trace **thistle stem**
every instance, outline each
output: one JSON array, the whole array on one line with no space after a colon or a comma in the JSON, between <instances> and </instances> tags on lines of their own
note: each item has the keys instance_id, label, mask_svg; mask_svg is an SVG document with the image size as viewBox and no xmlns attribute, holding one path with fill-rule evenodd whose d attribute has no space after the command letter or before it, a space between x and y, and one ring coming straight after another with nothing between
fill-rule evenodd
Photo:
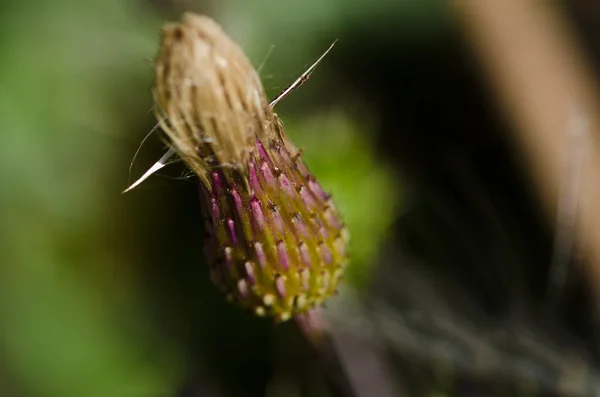
<instances>
[{"instance_id":1,"label":"thistle stem","mask_svg":"<svg viewBox=\"0 0 600 397\"><path fill-rule=\"evenodd\" d=\"M313 348L315 354L326 384L332 397L357 397L357 394L344 368L334 343L327 331L321 309L311 309L311 310L296 317L295 319L296 325L300 332Z\"/></svg>"}]
</instances>

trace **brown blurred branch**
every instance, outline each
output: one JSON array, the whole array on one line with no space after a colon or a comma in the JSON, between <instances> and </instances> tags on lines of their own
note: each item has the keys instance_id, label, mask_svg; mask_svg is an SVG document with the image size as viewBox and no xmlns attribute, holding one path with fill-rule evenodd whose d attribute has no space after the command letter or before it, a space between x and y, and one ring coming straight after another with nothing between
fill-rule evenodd
<instances>
[{"instance_id":1,"label":"brown blurred branch","mask_svg":"<svg viewBox=\"0 0 600 397\"><path fill-rule=\"evenodd\" d=\"M551 1L517 0L487 1L475 0L453 0L453 6L486 76L489 80L501 106L514 125L516 133L515 140L521 149L548 216L554 221L564 182L564 168L572 151L572 137L569 131L569 123L575 110L587 120L591 134L587 140L587 158L581 169L579 185L582 189L576 197L573 227L576 252L584 257L597 297L600 301L600 184L597 179L600 168L600 147L594 133L600 125L600 102L597 94L598 88L592 78L584 56L567 24Z\"/></svg>"}]
</instances>

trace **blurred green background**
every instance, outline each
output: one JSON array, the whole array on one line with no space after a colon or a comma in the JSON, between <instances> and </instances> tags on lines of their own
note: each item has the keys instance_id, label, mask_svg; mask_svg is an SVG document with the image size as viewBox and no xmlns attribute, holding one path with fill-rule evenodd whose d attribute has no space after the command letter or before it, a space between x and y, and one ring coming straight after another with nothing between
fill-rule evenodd
<instances>
[{"instance_id":1,"label":"blurred green background","mask_svg":"<svg viewBox=\"0 0 600 397\"><path fill-rule=\"evenodd\" d=\"M270 98L296 79L336 38L339 42L306 84L276 108L295 144L306 148L306 160L325 188L332 192L350 228L352 261L347 275L348 289L368 295L380 260L386 259L386 247L407 244L416 256L446 272L453 265L464 288L480 295L489 312L500 311L509 298L506 287L515 280L477 270L483 262L494 269L523 269L537 275L536 265L546 261L551 238L500 137L506 126L489 104L474 67L443 2L431 0L233 1L95 0L5 1L0 3L0 265L0 397L329 396L300 336L290 324L274 327L267 321L251 318L225 303L210 283L200 248L202 232L195 183L178 164L165 169L128 195L119 193L161 155L164 148L157 136L149 137L129 172L130 163L140 143L155 123L151 110L152 61L158 47L160 26L188 9L213 16L240 43L260 72ZM477 196L491 179L500 187L472 201L456 196L464 188ZM531 279L519 276L524 285ZM484 205L492 201L491 213Z\"/></svg>"}]
</instances>

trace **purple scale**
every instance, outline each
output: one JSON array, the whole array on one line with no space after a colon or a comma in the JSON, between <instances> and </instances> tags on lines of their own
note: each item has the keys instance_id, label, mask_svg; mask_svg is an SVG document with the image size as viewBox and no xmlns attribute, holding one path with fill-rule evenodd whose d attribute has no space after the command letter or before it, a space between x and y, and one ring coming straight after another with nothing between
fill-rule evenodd
<instances>
[{"instance_id":1,"label":"purple scale","mask_svg":"<svg viewBox=\"0 0 600 397\"><path fill-rule=\"evenodd\" d=\"M313 194L317 197L322 200L327 200L328 196L323 190L316 180L314 178L310 178L308 184L309 188Z\"/></svg>"},{"instance_id":2,"label":"purple scale","mask_svg":"<svg viewBox=\"0 0 600 397\"><path fill-rule=\"evenodd\" d=\"M286 245L284 241L282 240L281 240L277 243L276 248L277 254L279 262L281 265L286 271L289 270L289 260L288 258Z\"/></svg>"},{"instance_id":3,"label":"purple scale","mask_svg":"<svg viewBox=\"0 0 600 397\"><path fill-rule=\"evenodd\" d=\"M313 197L305 186L301 186L298 191L300 197L306 206L311 209L316 207L316 205Z\"/></svg>"},{"instance_id":4,"label":"purple scale","mask_svg":"<svg viewBox=\"0 0 600 397\"><path fill-rule=\"evenodd\" d=\"M238 289L240 294L243 298L247 297L249 290L247 281L242 279L238 281Z\"/></svg>"},{"instance_id":5,"label":"purple scale","mask_svg":"<svg viewBox=\"0 0 600 397\"><path fill-rule=\"evenodd\" d=\"M296 214L292 219L292 223L293 223L297 233L301 238L308 238L308 234L305 223L303 221L299 214Z\"/></svg>"},{"instance_id":6,"label":"purple scale","mask_svg":"<svg viewBox=\"0 0 600 397\"><path fill-rule=\"evenodd\" d=\"M255 283L255 276L253 263L249 261L245 262L245 268L248 280L251 285L254 285Z\"/></svg>"},{"instance_id":7,"label":"purple scale","mask_svg":"<svg viewBox=\"0 0 600 397\"><path fill-rule=\"evenodd\" d=\"M222 192L222 184L220 176L217 172L212 172L211 174L213 194L217 197L219 197Z\"/></svg>"},{"instance_id":8,"label":"purple scale","mask_svg":"<svg viewBox=\"0 0 600 397\"><path fill-rule=\"evenodd\" d=\"M215 224L218 223L221 217L221 213L219 205L217 200L214 196L212 197L211 198L211 209L213 221Z\"/></svg>"},{"instance_id":9,"label":"purple scale","mask_svg":"<svg viewBox=\"0 0 600 397\"><path fill-rule=\"evenodd\" d=\"M298 158L297 162L296 160L296 165L298 170L301 174L302 176L306 178L310 177L310 173L306 165L302 160L301 158Z\"/></svg>"},{"instance_id":10,"label":"purple scale","mask_svg":"<svg viewBox=\"0 0 600 397\"><path fill-rule=\"evenodd\" d=\"M303 264L308 268L311 266L311 262L310 253L307 244L303 242L301 242L298 247L301 259Z\"/></svg>"},{"instance_id":11,"label":"purple scale","mask_svg":"<svg viewBox=\"0 0 600 397\"><path fill-rule=\"evenodd\" d=\"M257 146L258 151L259 155L263 160L268 161L270 160L270 158L265 149L264 146L260 140L257 140L256 146Z\"/></svg>"},{"instance_id":12,"label":"purple scale","mask_svg":"<svg viewBox=\"0 0 600 397\"><path fill-rule=\"evenodd\" d=\"M283 235L284 231L284 223L282 218L277 207L274 207L272 211L271 212L271 219L276 230L279 234L279 235Z\"/></svg>"},{"instance_id":13,"label":"purple scale","mask_svg":"<svg viewBox=\"0 0 600 397\"><path fill-rule=\"evenodd\" d=\"M268 163L266 161L262 161L260 165L260 171L263 178L265 182L268 187L274 187L275 185L275 178Z\"/></svg>"},{"instance_id":14,"label":"purple scale","mask_svg":"<svg viewBox=\"0 0 600 397\"><path fill-rule=\"evenodd\" d=\"M326 264L331 264L333 261L333 259L331 251L323 242L321 242L318 247L321 258Z\"/></svg>"},{"instance_id":15,"label":"purple scale","mask_svg":"<svg viewBox=\"0 0 600 397\"><path fill-rule=\"evenodd\" d=\"M250 209L252 213L255 223L258 229L262 232L264 232L266 220L262 208L261 203L257 198L252 198L250 202Z\"/></svg>"},{"instance_id":16,"label":"purple scale","mask_svg":"<svg viewBox=\"0 0 600 397\"><path fill-rule=\"evenodd\" d=\"M231 247L225 247L224 250L224 258L225 256L224 264L226 268L226 270L230 272L233 268L233 251Z\"/></svg>"},{"instance_id":17,"label":"purple scale","mask_svg":"<svg viewBox=\"0 0 600 397\"><path fill-rule=\"evenodd\" d=\"M237 240L235 232L235 224L233 220L234 219L228 218L227 220L228 232L229 230L231 240L234 245L237 244Z\"/></svg>"},{"instance_id":18,"label":"purple scale","mask_svg":"<svg viewBox=\"0 0 600 397\"><path fill-rule=\"evenodd\" d=\"M244 211L243 201L237 189L233 188L231 191L231 195L233 199L237 212L241 215L245 212Z\"/></svg>"},{"instance_id":19,"label":"purple scale","mask_svg":"<svg viewBox=\"0 0 600 397\"><path fill-rule=\"evenodd\" d=\"M282 156L280 152L277 157L278 161L277 163L278 167L274 167L274 171L276 176L277 176L285 170L288 174L293 169L290 164L289 157L287 156Z\"/></svg>"},{"instance_id":20,"label":"purple scale","mask_svg":"<svg viewBox=\"0 0 600 397\"><path fill-rule=\"evenodd\" d=\"M267 258L264 251L262 244L259 242L255 242L254 244L254 248L256 253L257 259L262 269L263 268L264 270L267 260Z\"/></svg>"},{"instance_id":21,"label":"purple scale","mask_svg":"<svg viewBox=\"0 0 600 397\"><path fill-rule=\"evenodd\" d=\"M323 215L325 220L328 225L336 229L341 229L341 225L338 219L335 215L332 208L328 206L325 210Z\"/></svg>"},{"instance_id":22,"label":"purple scale","mask_svg":"<svg viewBox=\"0 0 600 397\"><path fill-rule=\"evenodd\" d=\"M285 298L286 292L285 284L285 280L283 276L279 275L275 277L275 286L278 294L281 299Z\"/></svg>"},{"instance_id":23,"label":"purple scale","mask_svg":"<svg viewBox=\"0 0 600 397\"><path fill-rule=\"evenodd\" d=\"M287 196L291 198L295 197L295 193L294 191L291 183L285 174L281 174L278 178L279 185L280 187Z\"/></svg>"},{"instance_id":24,"label":"purple scale","mask_svg":"<svg viewBox=\"0 0 600 397\"><path fill-rule=\"evenodd\" d=\"M321 236L325 239L329 238L328 237L328 234L327 229L323 226L322 225L319 229L319 232Z\"/></svg>"},{"instance_id":25,"label":"purple scale","mask_svg":"<svg viewBox=\"0 0 600 397\"><path fill-rule=\"evenodd\" d=\"M249 181L251 189L256 193L261 191L261 186L258 177L255 164L254 162L250 162L249 165Z\"/></svg>"}]
</instances>

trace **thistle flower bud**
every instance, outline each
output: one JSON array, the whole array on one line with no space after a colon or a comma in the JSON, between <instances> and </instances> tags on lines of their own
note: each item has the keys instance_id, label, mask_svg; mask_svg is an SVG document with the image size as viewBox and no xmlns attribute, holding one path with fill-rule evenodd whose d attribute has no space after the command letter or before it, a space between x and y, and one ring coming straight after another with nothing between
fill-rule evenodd
<instances>
[{"instance_id":1,"label":"thistle flower bud","mask_svg":"<svg viewBox=\"0 0 600 397\"><path fill-rule=\"evenodd\" d=\"M348 233L334 204L305 165L299 152L287 138L281 122L269 106L258 74L240 48L209 18L187 13L180 23L168 24L163 29L161 48L156 63L156 84L154 93L159 120L173 147L199 177L203 208L206 218L205 252L210 262L213 282L234 302L260 316L271 315L281 322L318 305L334 293L347 259Z\"/></svg>"}]
</instances>

